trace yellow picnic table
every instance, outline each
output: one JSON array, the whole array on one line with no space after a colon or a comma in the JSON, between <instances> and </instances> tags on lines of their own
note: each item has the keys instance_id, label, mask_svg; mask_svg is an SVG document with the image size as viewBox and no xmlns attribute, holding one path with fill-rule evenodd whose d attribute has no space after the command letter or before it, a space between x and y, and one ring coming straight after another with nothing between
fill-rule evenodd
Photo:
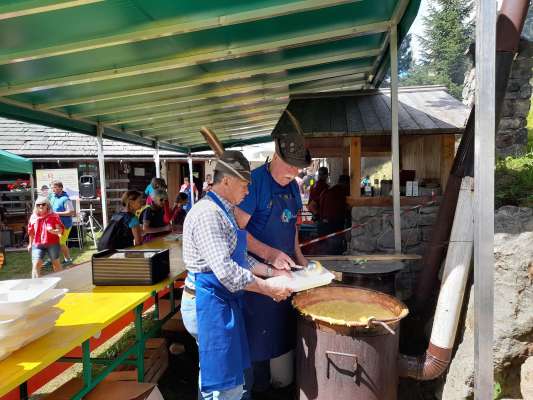
<instances>
[{"instance_id":1,"label":"yellow picnic table","mask_svg":"<svg viewBox=\"0 0 533 400\"><path fill-rule=\"evenodd\" d=\"M10 355L7 359L0 361L0 397L20 386L21 400L28 397L26 382L36 374L56 361L83 362L84 388L72 399L80 399L132 354L136 356L135 364L137 368L139 381L144 377L144 342L154 333L144 333L142 326L142 318L143 304L153 296L157 307L154 316L158 316L158 292L170 287L170 296L171 312L161 323L172 316L175 311L174 304L174 282L185 270L181 257L181 242L157 239L134 249L170 249L170 273L168 279L151 286L107 286L93 287L91 280L91 268L88 264L81 269L77 267L55 274L63 278L59 286L66 287L70 290L57 306L64 311L58 319L52 331ZM115 321L131 311L135 312L136 341L129 349L113 360L97 360L108 366L98 375L93 377L90 353L89 340ZM81 344L83 354L81 359L64 356Z\"/></svg>"}]
</instances>

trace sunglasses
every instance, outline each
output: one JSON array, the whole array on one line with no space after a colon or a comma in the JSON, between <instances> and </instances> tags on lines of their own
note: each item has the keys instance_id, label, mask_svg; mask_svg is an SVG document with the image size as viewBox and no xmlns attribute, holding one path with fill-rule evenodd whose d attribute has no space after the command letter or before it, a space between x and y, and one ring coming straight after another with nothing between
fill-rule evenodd
<instances>
[{"instance_id":1,"label":"sunglasses","mask_svg":"<svg viewBox=\"0 0 533 400\"><path fill-rule=\"evenodd\" d=\"M47 208L47 204L39 204L35 205L38 207L42 207L46 206Z\"/></svg>"}]
</instances>

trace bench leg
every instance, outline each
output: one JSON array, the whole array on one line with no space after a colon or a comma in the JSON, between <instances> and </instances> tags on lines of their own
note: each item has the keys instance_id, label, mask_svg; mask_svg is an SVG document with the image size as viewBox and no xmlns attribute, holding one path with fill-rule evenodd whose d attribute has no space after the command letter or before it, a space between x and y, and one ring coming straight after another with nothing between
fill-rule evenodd
<instances>
[{"instance_id":1,"label":"bench leg","mask_svg":"<svg viewBox=\"0 0 533 400\"><path fill-rule=\"evenodd\" d=\"M90 340L87 340L82 343L82 355L83 375L84 387L90 387L92 384L92 362L90 356Z\"/></svg>"},{"instance_id":2,"label":"bench leg","mask_svg":"<svg viewBox=\"0 0 533 400\"><path fill-rule=\"evenodd\" d=\"M27 382L23 382L19 387L20 400L28 400L29 398L28 393Z\"/></svg>"},{"instance_id":3,"label":"bench leg","mask_svg":"<svg viewBox=\"0 0 533 400\"><path fill-rule=\"evenodd\" d=\"M142 314L143 308L143 304L141 304L135 308L135 325L137 348L137 363L138 381L143 383L144 379L144 360L145 340L145 336L143 331Z\"/></svg>"}]
</instances>

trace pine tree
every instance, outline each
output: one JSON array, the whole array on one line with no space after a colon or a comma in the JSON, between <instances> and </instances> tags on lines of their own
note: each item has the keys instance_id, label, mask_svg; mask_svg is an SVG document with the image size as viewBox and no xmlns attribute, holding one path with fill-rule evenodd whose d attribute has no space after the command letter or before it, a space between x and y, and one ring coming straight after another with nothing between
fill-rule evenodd
<instances>
[{"instance_id":1,"label":"pine tree","mask_svg":"<svg viewBox=\"0 0 533 400\"><path fill-rule=\"evenodd\" d=\"M469 60L464 54L473 37L473 27L472 14L473 4L472 0L431 0L428 14L424 19L424 37L419 37L421 48L422 64L427 67L427 75L446 85L452 94L459 96L463 83L465 74L469 66Z\"/></svg>"},{"instance_id":2,"label":"pine tree","mask_svg":"<svg viewBox=\"0 0 533 400\"><path fill-rule=\"evenodd\" d=\"M411 44L411 38L412 40L411 34L407 34L404 38L400 46L398 54L398 71L400 76L406 73L411 69L413 62L413 58Z\"/></svg>"}]
</instances>

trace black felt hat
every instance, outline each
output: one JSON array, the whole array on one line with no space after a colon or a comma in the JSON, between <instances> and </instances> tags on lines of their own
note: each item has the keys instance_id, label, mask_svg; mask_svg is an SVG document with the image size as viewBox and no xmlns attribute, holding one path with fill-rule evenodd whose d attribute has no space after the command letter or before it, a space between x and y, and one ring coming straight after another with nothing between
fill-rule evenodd
<instances>
[{"instance_id":1,"label":"black felt hat","mask_svg":"<svg viewBox=\"0 0 533 400\"><path fill-rule=\"evenodd\" d=\"M226 150L221 155L217 162L215 167L215 171L220 171L224 173L241 179L248 182L251 182L251 178L250 165L248 161L240 151Z\"/></svg>"},{"instance_id":2,"label":"black felt hat","mask_svg":"<svg viewBox=\"0 0 533 400\"><path fill-rule=\"evenodd\" d=\"M277 131L273 137L275 142L275 150L282 160L291 165L300 168L308 167L311 163L311 156L309 151L305 146L305 141L302 128L296 118L286 109L285 113L291 123L289 125L293 129L284 130L281 132Z\"/></svg>"}]
</instances>

